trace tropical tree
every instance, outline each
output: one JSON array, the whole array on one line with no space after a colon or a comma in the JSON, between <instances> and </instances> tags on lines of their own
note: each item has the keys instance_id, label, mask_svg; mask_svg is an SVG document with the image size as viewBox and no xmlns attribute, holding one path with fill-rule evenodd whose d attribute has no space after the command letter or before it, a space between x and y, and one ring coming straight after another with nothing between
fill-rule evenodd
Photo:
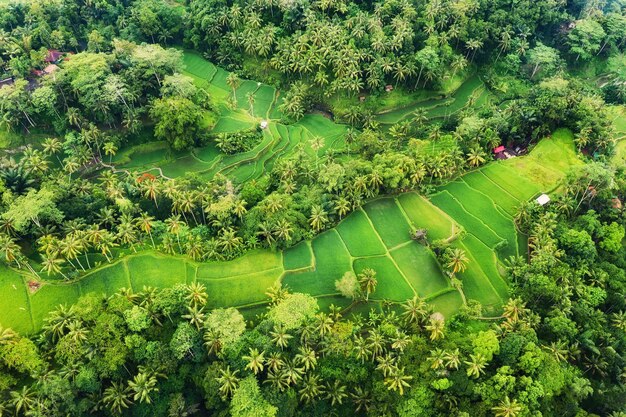
<instances>
[{"instance_id":1,"label":"tropical tree","mask_svg":"<svg viewBox=\"0 0 626 417\"><path fill-rule=\"evenodd\" d=\"M376 276L376 271L370 268L366 268L358 275L360 286L361 286L361 290L366 296L366 301L369 301L369 296L374 292L378 283Z\"/></svg>"},{"instance_id":2,"label":"tropical tree","mask_svg":"<svg viewBox=\"0 0 626 417\"><path fill-rule=\"evenodd\" d=\"M404 395L404 389L410 387L409 381L413 379L413 376L405 374L405 368L399 368L395 367L391 372L388 377L384 378L384 383L389 390L397 391L400 395Z\"/></svg>"},{"instance_id":3,"label":"tropical tree","mask_svg":"<svg viewBox=\"0 0 626 417\"><path fill-rule=\"evenodd\" d=\"M130 397L131 391L130 387L124 386L123 382L113 382L111 386L107 387L104 391L102 399L105 406L114 414L121 414L123 410L128 408L132 403Z\"/></svg>"},{"instance_id":4,"label":"tropical tree","mask_svg":"<svg viewBox=\"0 0 626 417\"><path fill-rule=\"evenodd\" d=\"M152 401L151 395L159 391L157 384L157 379L155 375L151 375L146 372L139 372L133 379L128 382L128 387L133 394L133 400L142 403L146 403L150 404Z\"/></svg>"},{"instance_id":5,"label":"tropical tree","mask_svg":"<svg viewBox=\"0 0 626 417\"><path fill-rule=\"evenodd\" d=\"M264 370L264 364L265 360L264 351L259 352L257 348L249 348L249 354L242 357L247 363L245 368L253 371L255 375Z\"/></svg>"},{"instance_id":6,"label":"tropical tree","mask_svg":"<svg viewBox=\"0 0 626 417\"><path fill-rule=\"evenodd\" d=\"M493 410L496 417L516 417L520 415L523 409L523 407L514 399L512 402L508 396L505 397L505 398L498 406L492 407L492 412Z\"/></svg>"},{"instance_id":7,"label":"tropical tree","mask_svg":"<svg viewBox=\"0 0 626 417\"><path fill-rule=\"evenodd\" d=\"M232 395L237 388L239 384L239 379L237 375L239 371L237 370L232 371L228 365L226 368L220 369L220 376L215 380L220 384L219 391L222 397L226 398Z\"/></svg>"}]
</instances>

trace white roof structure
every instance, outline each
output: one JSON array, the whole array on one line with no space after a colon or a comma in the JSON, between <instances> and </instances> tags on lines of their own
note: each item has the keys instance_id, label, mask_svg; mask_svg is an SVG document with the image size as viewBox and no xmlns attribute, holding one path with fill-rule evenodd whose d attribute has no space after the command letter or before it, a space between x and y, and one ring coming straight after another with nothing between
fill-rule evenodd
<instances>
[{"instance_id":1,"label":"white roof structure","mask_svg":"<svg viewBox=\"0 0 626 417\"><path fill-rule=\"evenodd\" d=\"M268 122L266 120L262 120L260 123L260 128L262 129L266 129L268 126Z\"/></svg>"},{"instance_id":2,"label":"white roof structure","mask_svg":"<svg viewBox=\"0 0 626 417\"><path fill-rule=\"evenodd\" d=\"M539 205L543 206L552 200L550 198L547 194L541 194L536 200L536 201Z\"/></svg>"}]
</instances>

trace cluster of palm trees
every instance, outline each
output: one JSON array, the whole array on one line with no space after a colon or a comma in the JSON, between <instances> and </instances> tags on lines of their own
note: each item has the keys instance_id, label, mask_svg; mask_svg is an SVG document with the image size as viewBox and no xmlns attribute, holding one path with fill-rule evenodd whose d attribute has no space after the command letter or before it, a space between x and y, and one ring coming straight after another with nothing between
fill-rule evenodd
<instances>
[{"instance_id":1,"label":"cluster of palm trees","mask_svg":"<svg viewBox=\"0 0 626 417\"><path fill-rule=\"evenodd\" d=\"M429 331L431 340L435 341L444 338L444 320L438 315L430 315L429 308L422 298L416 297L402 305L403 312L400 316L371 313L367 323L360 324L365 330L353 334L350 342L336 340L335 326L343 320L340 310L332 306L329 314L319 313L307 324L291 332L277 325L268 334L273 345L269 352L251 346L247 354L241 358L245 361L244 369L234 369L225 363L216 379L220 386L220 394L226 398L233 394L245 373L253 373L263 384L268 384L281 391L294 387L302 404L309 405L321 399L327 399L333 407L351 400L357 412L369 410L372 402L371 393L363 387L349 387L345 382L338 379L324 381L324 377L317 372L318 360L328 355L342 355L356 359L362 363L370 362L375 370L379 371L387 388L402 395L409 386L413 377L407 374L402 363L402 354L412 341L408 333L422 329ZM285 294L285 290L272 294L274 303L278 303ZM384 325L398 326L392 335L382 330Z\"/></svg>"}]
</instances>

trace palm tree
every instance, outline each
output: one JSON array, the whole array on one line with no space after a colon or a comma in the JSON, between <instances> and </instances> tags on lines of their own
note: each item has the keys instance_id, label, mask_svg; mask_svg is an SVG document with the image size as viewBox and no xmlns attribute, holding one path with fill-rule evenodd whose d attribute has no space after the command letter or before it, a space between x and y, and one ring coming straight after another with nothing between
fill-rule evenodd
<instances>
[{"instance_id":1,"label":"palm tree","mask_svg":"<svg viewBox=\"0 0 626 417\"><path fill-rule=\"evenodd\" d=\"M353 403L355 404L357 413L361 411L368 412L370 408L372 400L370 394L370 392L366 390L361 387L357 386L354 391L351 395Z\"/></svg>"},{"instance_id":2,"label":"palm tree","mask_svg":"<svg viewBox=\"0 0 626 417\"><path fill-rule=\"evenodd\" d=\"M10 391L10 404L15 408L16 415L22 412L25 414L35 405L36 401L36 397L35 393L31 388L27 386L23 386L21 391Z\"/></svg>"},{"instance_id":3,"label":"palm tree","mask_svg":"<svg viewBox=\"0 0 626 417\"><path fill-rule=\"evenodd\" d=\"M412 299L408 300L404 303L402 305L403 312L401 316L404 320L407 325L419 325L424 319L428 312L426 302L422 298L418 296L414 296Z\"/></svg>"},{"instance_id":4,"label":"palm tree","mask_svg":"<svg viewBox=\"0 0 626 417\"><path fill-rule=\"evenodd\" d=\"M249 107L249 113L253 118L254 116L254 109L255 97L253 93L252 92L248 92L246 95L247 100Z\"/></svg>"},{"instance_id":5,"label":"palm tree","mask_svg":"<svg viewBox=\"0 0 626 417\"><path fill-rule=\"evenodd\" d=\"M269 332L272 337L272 342L274 343L282 350L288 346L289 340L293 338L293 336L289 334L284 330L282 326L275 326L273 330Z\"/></svg>"},{"instance_id":6,"label":"palm tree","mask_svg":"<svg viewBox=\"0 0 626 417\"><path fill-rule=\"evenodd\" d=\"M187 313L181 316L189 321L190 323L195 326L197 330L200 330L204 324L206 319L206 315L203 310L203 307L199 307L196 305L192 305L187 307Z\"/></svg>"},{"instance_id":7,"label":"palm tree","mask_svg":"<svg viewBox=\"0 0 626 417\"><path fill-rule=\"evenodd\" d=\"M430 332L430 340L435 341L443 338L444 336L445 321L443 320L443 316L439 317L433 314L429 320L429 324L424 327Z\"/></svg>"},{"instance_id":8,"label":"palm tree","mask_svg":"<svg viewBox=\"0 0 626 417\"><path fill-rule=\"evenodd\" d=\"M303 366L305 371L308 371L315 368L317 364L317 355L315 351L311 348L307 346L301 346L299 349L299 353L295 355L295 361L299 364Z\"/></svg>"},{"instance_id":9,"label":"palm tree","mask_svg":"<svg viewBox=\"0 0 626 417\"><path fill-rule=\"evenodd\" d=\"M325 210L319 205L314 205L311 210L311 215L309 219L309 222L311 226L315 231L319 231L323 229L328 220L327 214Z\"/></svg>"},{"instance_id":10,"label":"palm tree","mask_svg":"<svg viewBox=\"0 0 626 417\"><path fill-rule=\"evenodd\" d=\"M186 224L180 219L180 215L174 215L169 218L165 220L166 227L168 232L176 236L179 250L179 253L182 253L182 249L180 241L180 236L181 228Z\"/></svg>"},{"instance_id":11,"label":"palm tree","mask_svg":"<svg viewBox=\"0 0 626 417\"><path fill-rule=\"evenodd\" d=\"M104 230L101 235L97 243L96 242L96 247L106 258L109 263L111 262L111 258L112 254L110 250L119 245L115 242L115 236L109 230Z\"/></svg>"},{"instance_id":12,"label":"palm tree","mask_svg":"<svg viewBox=\"0 0 626 417\"><path fill-rule=\"evenodd\" d=\"M146 213L142 212L140 218L137 219L137 223L139 227L143 232L148 234L150 238L152 245L153 249L156 249L155 243L153 239L151 231L153 226L154 218Z\"/></svg>"},{"instance_id":13,"label":"palm tree","mask_svg":"<svg viewBox=\"0 0 626 417\"><path fill-rule=\"evenodd\" d=\"M109 409L114 414L121 414L123 410L128 408L132 403L130 396L130 388L124 386L123 382L113 382L111 386L106 388L103 393L102 401Z\"/></svg>"},{"instance_id":14,"label":"palm tree","mask_svg":"<svg viewBox=\"0 0 626 417\"><path fill-rule=\"evenodd\" d=\"M470 354L470 361L463 362L468 366L466 372L468 377L477 378L481 375L485 373L484 369L487 365L487 361L483 354L478 353L476 354Z\"/></svg>"},{"instance_id":15,"label":"palm tree","mask_svg":"<svg viewBox=\"0 0 626 417\"><path fill-rule=\"evenodd\" d=\"M139 372L133 379L128 382L130 390L134 393L133 398L134 401L138 401L141 403L146 403L150 404L152 400L150 396L153 392L158 392L159 390L157 386L157 379L155 375L150 375L146 372Z\"/></svg>"},{"instance_id":16,"label":"palm tree","mask_svg":"<svg viewBox=\"0 0 626 417\"><path fill-rule=\"evenodd\" d=\"M220 385L219 391L221 395L225 398L233 394L237 388L239 383L239 379L237 376L239 370L231 371L230 366L227 366L226 369L220 369L220 376L216 380Z\"/></svg>"},{"instance_id":17,"label":"palm tree","mask_svg":"<svg viewBox=\"0 0 626 417\"><path fill-rule=\"evenodd\" d=\"M302 388L298 392L300 395L300 401L301 401L308 405L320 397L324 392L324 387L320 383L319 376L310 374L304 378L302 384Z\"/></svg>"},{"instance_id":18,"label":"palm tree","mask_svg":"<svg viewBox=\"0 0 626 417\"><path fill-rule=\"evenodd\" d=\"M267 375L266 379L263 383L271 384L275 388L282 392L289 387L289 379L285 373L279 370L270 370Z\"/></svg>"},{"instance_id":19,"label":"palm tree","mask_svg":"<svg viewBox=\"0 0 626 417\"><path fill-rule=\"evenodd\" d=\"M340 219L344 217L350 210L350 203L348 199L342 196L337 199L334 208L339 216Z\"/></svg>"},{"instance_id":20,"label":"palm tree","mask_svg":"<svg viewBox=\"0 0 626 417\"><path fill-rule=\"evenodd\" d=\"M389 354L376 357L376 361L379 362L375 369L382 372L384 377L387 377L396 367L396 358Z\"/></svg>"},{"instance_id":21,"label":"palm tree","mask_svg":"<svg viewBox=\"0 0 626 417\"><path fill-rule=\"evenodd\" d=\"M160 184L158 180L154 179L149 179L141 182L141 188L143 189L144 197L148 198L154 201L156 207L158 210L158 206L157 197L159 192Z\"/></svg>"},{"instance_id":22,"label":"palm tree","mask_svg":"<svg viewBox=\"0 0 626 417\"><path fill-rule=\"evenodd\" d=\"M366 340L360 336L356 336L354 342L354 351L357 359L361 360L362 363L364 363L365 359L370 357L371 353L372 353L370 349Z\"/></svg>"},{"instance_id":23,"label":"palm tree","mask_svg":"<svg viewBox=\"0 0 626 417\"><path fill-rule=\"evenodd\" d=\"M378 282L376 278L376 271L370 268L365 268L359 275L359 282L362 292L366 294L366 303L369 299L369 295L373 293L375 290Z\"/></svg>"},{"instance_id":24,"label":"palm tree","mask_svg":"<svg viewBox=\"0 0 626 417\"><path fill-rule=\"evenodd\" d=\"M247 363L245 368L253 371L255 375L263 371L265 358L264 356L265 352L264 351L260 352L255 348L249 348L249 355L245 355L241 358L247 362Z\"/></svg>"},{"instance_id":25,"label":"palm tree","mask_svg":"<svg viewBox=\"0 0 626 417\"><path fill-rule=\"evenodd\" d=\"M335 380L333 384L328 383L326 386L326 399L331 399L331 406L335 406L337 404L341 405L344 399L348 396L346 392L346 386L341 384L339 380Z\"/></svg>"},{"instance_id":26,"label":"palm tree","mask_svg":"<svg viewBox=\"0 0 626 417\"><path fill-rule=\"evenodd\" d=\"M207 291L206 293L206 288L203 284L198 282L195 282L187 285L187 291L186 300L193 306L201 306L201 307L205 306L208 298Z\"/></svg>"},{"instance_id":27,"label":"palm tree","mask_svg":"<svg viewBox=\"0 0 626 417\"><path fill-rule=\"evenodd\" d=\"M324 148L325 144L325 143L324 139L320 136L316 136L311 139L310 144L310 145L312 149L315 153L316 163L316 168L318 168L319 156L319 151Z\"/></svg>"},{"instance_id":28,"label":"palm tree","mask_svg":"<svg viewBox=\"0 0 626 417\"><path fill-rule=\"evenodd\" d=\"M399 368L395 367L392 371L389 376L384 379L384 383L388 388L390 390L397 391L402 396L404 392L404 389L410 387L409 381L414 378L409 375L405 375L405 368Z\"/></svg>"},{"instance_id":29,"label":"palm tree","mask_svg":"<svg viewBox=\"0 0 626 417\"><path fill-rule=\"evenodd\" d=\"M432 364L430 365L431 369L436 370L444 366L446 356L447 352L442 349L438 348L430 352L430 356L426 359Z\"/></svg>"},{"instance_id":30,"label":"palm tree","mask_svg":"<svg viewBox=\"0 0 626 417\"><path fill-rule=\"evenodd\" d=\"M9 235L2 233L0 236L0 251L3 255L5 262L10 265L14 262L18 265L18 268L21 268L21 263L20 265L19 259L21 255L21 251L19 246Z\"/></svg>"},{"instance_id":31,"label":"palm tree","mask_svg":"<svg viewBox=\"0 0 626 417\"><path fill-rule=\"evenodd\" d=\"M232 254L237 252L243 245L243 239L239 236L236 235L236 231L232 228L226 228L228 229L223 229L218 241L221 248L227 253Z\"/></svg>"},{"instance_id":32,"label":"palm tree","mask_svg":"<svg viewBox=\"0 0 626 417\"><path fill-rule=\"evenodd\" d=\"M458 272L462 272L466 270L469 260L466 255L464 250L459 248L455 248L448 252L449 256L448 255L448 260L445 266L451 271L453 275Z\"/></svg>"},{"instance_id":33,"label":"palm tree","mask_svg":"<svg viewBox=\"0 0 626 417\"><path fill-rule=\"evenodd\" d=\"M75 232L67 235L61 242L61 253L70 263L73 258L78 264L83 271L85 271L85 269L78 258L78 257L84 249L84 243L82 239Z\"/></svg>"},{"instance_id":34,"label":"palm tree","mask_svg":"<svg viewBox=\"0 0 626 417\"><path fill-rule=\"evenodd\" d=\"M236 90L239 86L241 82L241 81L237 74L233 72L232 72L227 76L226 81L229 87L231 87L233 95L233 101L236 100Z\"/></svg>"},{"instance_id":35,"label":"palm tree","mask_svg":"<svg viewBox=\"0 0 626 417\"><path fill-rule=\"evenodd\" d=\"M520 415L523 409L523 407L514 399L512 402L508 396L506 396L504 400L500 402L499 406L491 407L494 412L495 417L516 417Z\"/></svg>"},{"instance_id":36,"label":"palm tree","mask_svg":"<svg viewBox=\"0 0 626 417\"><path fill-rule=\"evenodd\" d=\"M524 315L527 311L525 304L519 297L514 299L509 299L503 308L503 316L509 321L513 322L517 322L523 314Z\"/></svg>"},{"instance_id":37,"label":"palm tree","mask_svg":"<svg viewBox=\"0 0 626 417\"><path fill-rule=\"evenodd\" d=\"M468 163L471 167L477 167L484 163L486 160L484 151L478 146L473 146L469 151L466 158Z\"/></svg>"},{"instance_id":38,"label":"palm tree","mask_svg":"<svg viewBox=\"0 0 626 417\"><path fill-rule=\"evenodd\" d=\"M460 364L460 350L457 348L452 351L446 351L445 356L444 354L445 364L446 368L455 370L459 368Z\"/></svg>"},{"instance_id":39,"label":"palm tree","mask_svg":"<svg viewBox=\"0 0 626 417\"><path fill-rule=\"evenodd\" d=\"M103 148L105 155L109 156L109 164L113 163L112 162L112 157L116 155L118 148L114 142L104 142Z\"/></svg>"},{"instance_id":40,"label":"palm tree","mask_svg":"<svg viewBox=\"0 0 626 417\"><path fill-rule=\"evenodd\" d=\"M53 274L61 274L65 279L69 279L62 271L62 265L64 262L64 260L56 257L56 255L53 256L45 254L42 257L42 267L41 272L46 271L47 275L49 276Z\"/></svg>"},{"instance_id":41,"label":"palm tree","mask_svg":"<svg viewBox=\"0 0 626 417\"><path fill-rule=\"evenodd\" d=\"M321 312L315 315L315 328L321 338L324 339L326 335L332 331L332 327L334 323L333 319L325 313Z\"/></svg>"},{"instance_id":42,"label":"palm tree","mask_svg":"<svg viewBox=\"0 0 626 417\"><path fill-rule=\"evenodd\" d=\"M43 141L43 152L47 155L51 155L49 156L55 155L60 165L61 161L58 156L62 149L62 144L60 140L56 138L48 138Z\"/></svg>"}]
</instances>

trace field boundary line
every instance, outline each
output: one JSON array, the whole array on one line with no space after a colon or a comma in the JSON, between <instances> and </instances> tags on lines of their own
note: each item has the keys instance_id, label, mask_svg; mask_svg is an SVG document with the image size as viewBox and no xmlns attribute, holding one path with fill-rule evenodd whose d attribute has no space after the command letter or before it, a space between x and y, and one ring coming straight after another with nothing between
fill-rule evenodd
<instances>
[{"instance_id":1,"label":"field boundary line","mask_svg":"<svg viewBox=\"0 0 626 417\"><path fill-rule=\"evenodd\" d=\"M523 201L524 200L521 200L517 197L512 194L507 190L489 177L489 176L484 173L482 169L479 169L478 172L498 188L520 203L521 205Z\"/></svg>"}]
</instances>

